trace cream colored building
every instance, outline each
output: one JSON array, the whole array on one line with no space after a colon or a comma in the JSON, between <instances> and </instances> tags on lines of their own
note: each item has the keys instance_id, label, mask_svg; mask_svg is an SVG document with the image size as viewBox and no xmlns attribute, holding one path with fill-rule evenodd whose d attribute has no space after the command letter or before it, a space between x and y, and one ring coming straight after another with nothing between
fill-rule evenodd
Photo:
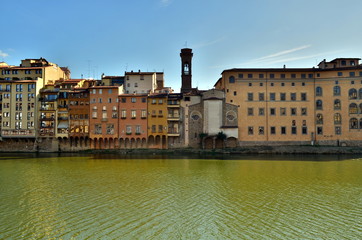
<instances>
[{"instance_id":1,"label":"cream colored building","mask_svg":"<svg viewBox=\"0 0 362 240\"><path fill-rule=\"evenodd\" d=\"M162 86L163 84L163 73L159 72L142 72L140 71L136 72L130 71L132 72L126 72L125 75L125 84L124 82L125 93L130 94L135 94L154 93L162 81Z\"/></svg>"},{"instance_id":2,"label":"cream colored building","mask_svg":"<svg viewBox=\"0 0 362 240\"><path fill-rule=\"evenodd\" d=\"M227 102L238 105L239 109L238 114L239 140L241 145L282 144L313 144L336 145L361 145L362 141L362 68L358 58L339 58L330 62L322 61L317 68L308 68L252 69L230 69L222 71L222 77L216 83L215 88L225 91Z\"/></svg>"},{"instance_id":3,"label":"cream colored building","mask_svg":"<svg viewBox=\"0 0 362 240\"><path fill-rule=\"evenodd\" d=\"M61 68L57 65L42 58L38 59L28 59L22 60L20 66L10 66L5 63L0 64L0 69L1 73L0 78L0 87L1 103L2 107L0 111L1 121L1 138L34 138L39 134L35 131L38 129L39 119L39 106L38 101L40 89L47 84L55 82L56 80L68 78L70 73L66 68Z\"/></svg>"}]
</instances>

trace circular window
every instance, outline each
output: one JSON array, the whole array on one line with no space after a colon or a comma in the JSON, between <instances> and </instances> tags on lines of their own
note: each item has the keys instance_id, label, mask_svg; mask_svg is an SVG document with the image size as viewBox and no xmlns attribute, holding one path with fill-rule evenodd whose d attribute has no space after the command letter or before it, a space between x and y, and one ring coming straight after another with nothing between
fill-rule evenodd
<instances>
[{"instance_id":1,"label":"circular window","mask_svg":"<svg viewBox=\"0 0 362 240\"><path fill-rule=\"evenodd\" d=\"M229 121L233 121L237 118L236 113L237 112L231 111L230 111L226 113L226 119Z\"/></svg>"},{"instance_id":2,"label":"circular window","mask_svg":"<svg viewBox=\"0 0 362 240\"><path fill-rule=\"evenodd\" d=\"M201 119L201 115L200 112L196 111L193 111L190 116L191 116L191 119L195 121L197 121Z\"/></svg>"}]
</instances>

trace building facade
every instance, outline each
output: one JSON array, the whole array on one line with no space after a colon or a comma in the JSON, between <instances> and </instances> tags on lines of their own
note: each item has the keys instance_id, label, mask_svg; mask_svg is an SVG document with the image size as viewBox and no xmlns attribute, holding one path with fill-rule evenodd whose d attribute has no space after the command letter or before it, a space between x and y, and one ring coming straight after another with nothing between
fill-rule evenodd
<instances>
[{"instance_id":1,"label":"building facade","mask_svg":"<svg viewBox=\"0 0 362 240\"><path fill-rule=\"evenodd\" d=\"M229 69L223 71L222 78L217 81L215 88L225 91L227 102L238 106L239 141L241 145L290 144L352 145L361 145L362 139L362 68L358 58L339 58L329 62L323 61L315 68L293 69L289 68L273 69Z\"/></svg>"}]
</instances>

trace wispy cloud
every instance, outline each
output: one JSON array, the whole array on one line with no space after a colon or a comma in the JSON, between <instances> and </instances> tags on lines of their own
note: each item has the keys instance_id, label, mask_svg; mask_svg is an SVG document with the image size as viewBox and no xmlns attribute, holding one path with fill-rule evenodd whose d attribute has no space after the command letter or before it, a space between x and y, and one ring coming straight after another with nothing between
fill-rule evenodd
<instances>
[{"instance_id":1,"label":"wispy cloud","mask_svg":"<svg viewBox=\"0 0 362 240\"><path fill-rule=\"evenodd\" d=\"M4 58L9 56L10 55L6 53L1 50L0 51L0 57Z\"/></svg>"},{"instance_id":2,"label":"wispy cloud","mask_svg":"<svg viewBox=\"0 0 362 240\"><path fill-rule=\"evenodd\" d=\"M283 56L289 54L305 49L309 48L312 46L310 45L303 45L305 46L301 46L294 48L290 49L281 51L270 55L265 56L255 59L252 60L247 63L255 63L267 61L271 61L275 60L275 59Z\"/></svg>"},{"instance_id":3,"label":"wispy cloud","mask_svg":"<svg viewBox=\"0 0 362 240\"><path fill-rule=\"evenodd\" d=\"M160 0L161 5L165 7L169 5L170 5L173 0Z\"/></svg>"},{"instance_id":4,"label":"wispy cloud","mask_svg":"<svg viewBox=\"0 0 362 240\"><path fill-rule=\"evenodd\" d=\"M205 42L198 44L194 45L193 48L200 48L216 44L217 43L224 41L227 38L225 37L220 37L220 38L210 41Z\"/></svg>"}]
</instances>

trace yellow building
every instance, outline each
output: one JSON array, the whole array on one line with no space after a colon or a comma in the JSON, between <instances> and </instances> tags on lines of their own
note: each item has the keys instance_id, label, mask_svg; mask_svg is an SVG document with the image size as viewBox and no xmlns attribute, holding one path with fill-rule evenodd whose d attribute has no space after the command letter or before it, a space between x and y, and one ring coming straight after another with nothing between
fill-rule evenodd
<instances>
[{"instance_id":1,"label":"yellow building","mask_svg":"<svg viewBox=\"0 0 362 240\"><path fill-rule=\"evenodd\" d=\"M167 139L168 133L168 111L167 94L156 94L148 96L148 104L147 108L148 112L148 147L151 148L167 149L168 143Z\"/></svg>"},{"instance_id":2,"label":"yellow building","mask_svg":"<svg viewBox=\"0 0 362 240\"><path fill-rule=\"evenodd\" d=\"M241 145L286 144L312 144L335 145L362 145L362 68L358 58L339 58L330 62L322 61L317 68L307 68L293 69L284 67L279 69L230 69L222 71L222 77L215 83L215 88L224 90L226 94L226 101L239 106L238 116L239 140Z\"/></svg>"},{"instance_id":3,"label":"yellow building","mask_svg":"<svg viewBox=\"0 0 362 240\"><path fill-rule=\"evenodd\" d=\"M22 60L20 66L11 66L4 63L0 63L0 69L1 73L0 78L0 89L2 108L0 115L1 117L1 138L35 138L37 135L36 129L38 129L39 110L38 101L40 89L47 84L54 82L55 80L68 78L70 73L67 68L61 68L55 64L51 63L41 57L40 59L28 59Z\"/></svg>"}]
</instances>

